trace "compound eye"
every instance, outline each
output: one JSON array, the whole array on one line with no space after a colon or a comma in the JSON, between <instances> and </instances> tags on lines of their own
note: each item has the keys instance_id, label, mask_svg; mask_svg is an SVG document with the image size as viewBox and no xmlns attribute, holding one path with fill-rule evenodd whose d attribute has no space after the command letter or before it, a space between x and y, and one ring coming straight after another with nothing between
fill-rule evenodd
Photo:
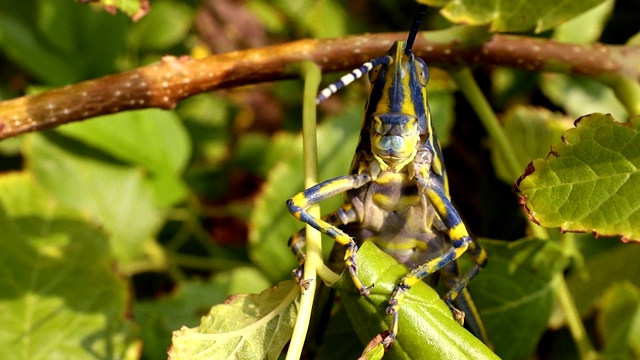
<instances>
[{"instance_id":1,"label":"compound eye","mask_svg":"<svg viewBox=\"0 0 640 360\"><path fill-rule=\"evenodd\" d=\"M384 66L382 64L374 67L368 72L368 77L371 84L375 83L378 79L382 70L382 66Z\"/></svg>"},{"instance_id":2,"label":"compound eye","mask_svg":"<svg viewBox=\"0 0 640 360\"><path fill-rule=\"evenodd\" d=\"M426 86L429 80L429 73L428 68L426 64L421 58L417 57L415 59L415 68L418 80L421 85Z\"/></svg>"}]
</instances>

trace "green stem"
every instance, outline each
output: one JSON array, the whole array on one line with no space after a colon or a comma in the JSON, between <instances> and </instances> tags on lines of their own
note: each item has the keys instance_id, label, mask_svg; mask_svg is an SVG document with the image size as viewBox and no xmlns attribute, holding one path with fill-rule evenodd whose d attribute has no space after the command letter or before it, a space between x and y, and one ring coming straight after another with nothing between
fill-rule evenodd
<instances>
[{"instance_id":1,"label":"green stem","mask_svg":"<svg viewBox=\"0 0 640 360\"><path fill-rule=\"evenodd\" d=\"M640 114L640 83L634 79L619 76L609 79L602 80L613 90L616 96L625 107L630 117ZM615 119L619 121L625 121L622 119Z\"/></svg>"},{"instance_id":2,"label":"green stem","mask_svg":"<svg viewBox=\"0 0 640 360\"><path fill-rule=\"evenodd\" d=\"M306 231L306 258L303 278L309 281L309 287L301 293L300 306L286 358L288 360L300 359L310 321L317 280L317 269L323 266L321 238L320 233L307 226ZM316 114L316 105L315 100L321 79L321 70L316 64L310 61L306 61L300 65L300 71L305 82L303 100L303 151L305 188L311 187L317 183L318 176L317 163ZM308 210L311 216L320 217L320 210L317 205Z\"/></svg>"},{"instance_id":3,"label":"green stem","mask_svg":"<svg viewBox=\"0 0 640 360\"><path fill-rule=\"evenodd\" d=\"M469 68L464 66L463 68L449 71L450 76L452 77L467 100L471 105L494 143L505 159L507 168L514 180L518 178L524 170L520 165L516 157L511 143L504 132L497 117L476 82ZM531 232L536 238L545 239L549 238L548 232L543 228L529 221L529 227Z\"/></svg>"},{"instance_id":4,"label":"green stem","mask_svg":"<svg viewBox=\"0 0 640 360\"><path fill-rule=\"evenodd\" d=\"M568 326L578 350L581 359L595 359L597 354L587 335L587 334L568 287L562 272L555 275L557 296L565 315Z\"/></svg>"},{"instance_id":5,"label":"green stem","mask_svg":"<svg viewBox=\"0 0 640 360\"><path fill-rule=\"evenodd\" d=\"M320 279L321 279L327 284L332 284L338 281L340 277L341 276L330 269L330 268L323 263L322 262L321 267L317 268L317 272Z\"/></svg>"},{"instance_id":6,"label":"green stem","mask_svg":"<svg viewBox=\"0 0 640 360\"><path fill-rule=\"evenodd\" d=\"M499 151L504 155L507 167L513 178L517 179L520 175L522 170L517 160L513 146L505 134L495 114L474 79L469 68L465 67L459 70L451 70L450 74L475 111L492 140L497 146ZM560 273L556 275L558 298L568 321L569 328L579 350L582 359L590 359L596 354L581 320L563 275ZM550 239L547 230L529 221L529 227L534 237L541 239Z\"/></svg>"},{"instance_id":7,"label":"green stem","mask_svg":"<svg viewBox=\"0 0 640 360\"><path fill-rule=\"evenodd\" d=\"M511 144L507 138L493 110L481 91L468 67L463 67L462 69L450 71L450 74L465 97L470 103L492 140L497 146L500 152L503 154L508 170L514 179L518 178L523 170L518 161L512 148Z\"/></svg>"}]
</instances>

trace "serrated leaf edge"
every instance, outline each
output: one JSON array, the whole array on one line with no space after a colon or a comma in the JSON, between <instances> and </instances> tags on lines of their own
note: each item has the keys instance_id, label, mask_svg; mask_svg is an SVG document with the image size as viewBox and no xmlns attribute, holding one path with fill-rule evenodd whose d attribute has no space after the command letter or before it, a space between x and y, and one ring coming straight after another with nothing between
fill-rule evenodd
<instances>
[{"instance_id":1,"label":"serrated leaf edge","mask_svg":"<svg viewBox=\"0 0 640 360\"><path fill-rule=\"evenodd\" d=\"M588 230L566 228L572 224L568 224L566 223L558 227L561 233L571 232L572 233L586 233L591 232L595 238L604 237L615 237L619 236L621 241L624 243L633 242L640 242L640 239L631 238L621 233L601 233L594 229ZM582 125L581 121L584 119L589 118L595 115L602 115L617 124L623 126L632 127L631 123L622 123L615 120L611 114L599 113L594 113L581 116L574 121L574 128L567 130L561 137L561 141L563 145L572 145L565 137L568 131L575 129ZM522 175L518 178L514 184L513 189L514 192L521 193L520 184L524 179L535 171L534 161L529 162ZM534 214L527 205L527 195L519 195L519 203L523 208L529 219L531 221L537 225L541 226ZM555 150L554 146L552 146L546 158L554 157L559 158L559 153Z\"/></svg>"}]
</instances>

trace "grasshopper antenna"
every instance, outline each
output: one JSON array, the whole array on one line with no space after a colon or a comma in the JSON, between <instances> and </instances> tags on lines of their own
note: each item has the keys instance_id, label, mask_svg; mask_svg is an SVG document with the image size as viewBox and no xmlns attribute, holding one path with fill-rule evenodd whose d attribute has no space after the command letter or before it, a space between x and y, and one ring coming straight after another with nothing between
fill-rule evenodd
<instances>
[{"instance_id":1,"label":"grasshopper antenna","mask_svg":"<svg viewBox=\"0 0 640 360\"><path fill-rule=\"evenodd\" d=\"M365 75L376 66L384 64L389 64L392 60L390 56L384 55L367 62L360 67L341 77L339 80L323 89L320 92L316 99L316 105L324 101L339 90ZM411 49L418 33L421 22L427 10L427 5L420 5L417 12L407 39L404 52L408 55L411 55Z\"/></svg>"},{"instance_id":2,"label":"grasshopper antenna","mask_svg":"<svg viewBox=\"0 0 640 360\"><path fill-rule=\"evenodd\" d=\"M422 20L425 14L427 9L427 5L420 5L417 12L413 22L407 39L405 45L405 54L411 55L412 51L412 47L419 30Z\"/></svg>"}]
</instances>

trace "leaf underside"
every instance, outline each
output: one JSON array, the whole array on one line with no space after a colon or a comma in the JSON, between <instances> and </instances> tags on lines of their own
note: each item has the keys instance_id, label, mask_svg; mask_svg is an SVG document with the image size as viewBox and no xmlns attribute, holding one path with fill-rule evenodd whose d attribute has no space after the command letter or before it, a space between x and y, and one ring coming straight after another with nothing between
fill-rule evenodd
<instances>
[{"instance_id":1,"label":"leaf underside","mask_svg":"<svg viewBox=\"0 0 640 360\"><path fill-rule=\"evenodd\" d=\"M277 359L285 345L290 339L298 310L297 299L299 292L299 286L293 281L285 281L258 294L248 294L235 295L227 299L224 304L217 305L212 308L208 315L203 317L199 326L195 328L184 328L173 332L172 346L169 353L170 359L219 359L240 358Z\"/></svg>"}]
</instances>

